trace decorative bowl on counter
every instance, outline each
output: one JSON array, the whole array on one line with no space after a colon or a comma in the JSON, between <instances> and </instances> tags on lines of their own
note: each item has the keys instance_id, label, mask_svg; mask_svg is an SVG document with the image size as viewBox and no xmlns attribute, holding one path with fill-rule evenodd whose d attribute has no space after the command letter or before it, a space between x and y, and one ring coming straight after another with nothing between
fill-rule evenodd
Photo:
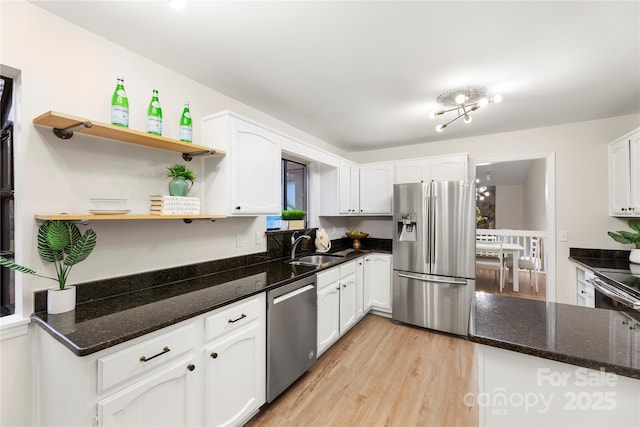
<instances>
[{"instance_id":1,"label":"decorative bowl on counter","mask_svg":"<svg viewBox=\"0 0 640 427\"><path fill-rule=\"evenodd\" d=\"M347 237L348 237L354 240L353 243L353 248L356 252L360 250L361 246L361 244L360 239L364 239L364 238L368 237L369 234L361 231L350 231L345 233Z\"/></svg>"}]
</instances>

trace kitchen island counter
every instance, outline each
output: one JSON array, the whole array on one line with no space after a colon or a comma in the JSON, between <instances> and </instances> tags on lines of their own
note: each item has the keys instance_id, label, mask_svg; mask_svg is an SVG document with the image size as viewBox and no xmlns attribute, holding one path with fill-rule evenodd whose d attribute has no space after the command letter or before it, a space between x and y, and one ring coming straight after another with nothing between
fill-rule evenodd
<instances>
[{"instance_id":1,"label":"kitchen island counter","mask_svg":"<svg viewBox=\"0 0 640 427\"><path fill-rule=\"evenodd\" d=\"M638 353L640 343L631 339L631 333L640 334L634 330L629 330L630 319L617 311L591 308L476 292L471 311L469 339L477 343L596 370L601 370L628 377L640 379L640 369Z\"/></svg>"},{"instance_id":2,"label":"kitchen island counter","mask_svg":"<svg viewBox=\"0 0 640 427\"><path fill-rule=\"evenodd\" d=\"M208 312L260 293L315 274L324 268L288 264L285 259L269 260L259 256L231 260L222 266L215 263L190 266L78 285L78 303L73 311L60 314L47 314L46 309L46 291L36 294L36 310L31 319L78 356L85 356ZM344 256L326 269L353 260L370 252L342 251Z\"/></svg>"}]
</instances>

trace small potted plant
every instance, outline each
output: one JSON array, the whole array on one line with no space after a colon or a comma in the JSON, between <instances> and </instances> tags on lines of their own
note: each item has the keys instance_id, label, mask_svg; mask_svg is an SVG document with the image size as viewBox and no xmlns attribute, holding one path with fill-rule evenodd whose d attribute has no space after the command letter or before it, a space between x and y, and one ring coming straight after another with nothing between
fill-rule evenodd
<instances>
[{"instance_id":1,"label":"small potted plant","mask_svg":"<svg viewBox=\"0 0 640 427\"><path fill-rule=\"evenodd\" d=\"M282 211L282 220L287 222L282 223L283 226L282 229L290 230L303 229L305 228L304 219L306 213L304 210L292 209L289 209Z\"/></svg>"},{"instance_id":2,"label":"small potted plant","mask_svg":"<svg viewBox=\"0 0 640 427\"><path fill-rule=\"evenodd\" d=\"M39 254L43 260L54 263L57 276L56 278L41 275L29 268L18 265L0 256L0 265L24 273L56 281L58 282L58 288L48 290L47 297L47 312L54 315L75 309L76 293L75 287L65 285L72 267L86 259L95 247L97 240L97 236L93 229L87 229L83 235L73 222L63 221L47 221L40 226L37 237L37 246Z\"/></svg>"},{"instance_id":3,"label":"small potted plant","mask_svg":"<svg viewBox=\"0 0 640 427\"><path fill-rule=\"evenodd\" d=\"M196 179L194 171L183 164L175 164L167 168L167 177L172 178L169 184L169 192L171 196L186 196L191 188Z\"/></svg>"},{"instance_id":4,"label":"small potted plant","mask_svg":"<svg viewBox=\"0 0 640 427\"><path fill-rule=\"evenodd\" d=\"M628 221L628 225L635 233L627 231L609 232L607 234L617 242L625 244L631 244L635 246L631 251L629 258L630 262L640 264L640 220L632 219Z\"/></svg>"}]
</instances>

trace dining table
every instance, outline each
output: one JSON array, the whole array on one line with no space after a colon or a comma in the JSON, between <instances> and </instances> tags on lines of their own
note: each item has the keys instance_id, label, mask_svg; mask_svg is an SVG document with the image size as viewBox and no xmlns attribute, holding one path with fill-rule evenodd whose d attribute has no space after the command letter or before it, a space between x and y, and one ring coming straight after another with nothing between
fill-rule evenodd
<instances>
[{"instance_id":1,"label":"dining table","mask_svg":"<svg viewBox=\"0 0 640 427\"><path fill-rule=\"evenodd\" d=\"M502 243L502 251L510 255L513 261L513 272L512 276L513 290L515 292L519 292L518 261L520 256L520 252L525 250L524 246L514 243ZM496 252L500 250L500 242L494 242L476 241L476 253L487 252Z\"/></svg>"}]
</instances>

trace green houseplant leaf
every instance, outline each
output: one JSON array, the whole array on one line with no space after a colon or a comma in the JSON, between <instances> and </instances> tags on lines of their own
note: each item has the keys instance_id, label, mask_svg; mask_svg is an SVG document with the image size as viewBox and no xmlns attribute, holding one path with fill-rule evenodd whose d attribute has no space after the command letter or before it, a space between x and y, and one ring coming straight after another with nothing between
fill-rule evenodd
<instances>
[{"instance_id":1,"label":"green houseplant leaf","mask_svg":"<svg viewBox=\"0 0 640 427\"><path fill-rule=\"evenodd\" d=\"M0 265L26 274L30 274L58 282L60 289L64 289L69 274L72 266L86 259L95 247L97 240L97 234L91 229L86 230L83 235L74 223L65 221L47 221L39 227L37 238L37 247L39 254L43 260L54 264L56 271L56 278L41 275L29 268L14 263L0 256Z\"/></svg>"},{"instance_id":2,"label":"green houseplant leaf","mask_svg":"<svg viewBox=\"0 0 640 427\"><path fill-rule=\"evenodd\" d=\"M65 265L70 266L74 265L85 260L90 254L94 248L97 242L97 235L91 228L82 235L78 241L74 243L70 250L69 255L65 258L64 263Z\"/></svg>"},{"instance_id":3,"label":"green houseplant leaf","mask_svg":"<svg viewBox=\"0 0 640 427\"><path fill-rule=\"evenodd\" d=\"M194 182L197 178L193 170L189 168L183 164L175 164L167 168L167 177L169 178L180 177L184 177L188 181Z\"/></svg>"},{"instance_id":4,"label":"green houseplant leaf","mask_svg":"<svg viewBox=\"0 0 640 427\"><path fill-rule=\"evenodd\" d=\"M63 260L64 255L62 250L55 249L51 246L49 242L48 237L49 222L44 222L40 227L38 232L37 241L37 247L40 255L42 259L48 262L54 262Z\"/></svg>"},{"instance_id":5,"label":"green houseplant leaf","mask_svg":"<svg viewBox=\"0 0 640 427\"><path fill-rule=\"evenodd\" d=\"M617 242L624 244L633 244L636 249L640 249L640 220L635 220L633 219L628 221L629 227L637 233L633 233L628 231L608 232L607 234L613 239Z\"/></svg>"}]
</instances>

